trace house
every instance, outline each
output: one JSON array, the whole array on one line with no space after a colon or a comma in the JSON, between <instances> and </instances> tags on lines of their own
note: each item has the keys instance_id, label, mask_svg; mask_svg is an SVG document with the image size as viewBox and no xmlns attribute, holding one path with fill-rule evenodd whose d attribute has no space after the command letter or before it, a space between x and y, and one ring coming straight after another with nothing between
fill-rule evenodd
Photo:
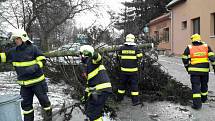
<instances>
[{"instance_id":1,"label":"house","mask_svg":"<svg viewBox=\"0 0 215 121\"><path fill-rule=\"evenodd\" d=\"M159 43L157 49L162 52L169 53L167 54L171 53L171 40L170 36L171 32L170 34L171 24L170 13L167 13L150 21L148 25L149 27L149 36L150 36L154 39L156 40L154 41L159 41Z\"/></svg>"},{"instance_id":2,"label":"house","mask_svg":"<svg viewBox=\"0 0 215 121\"><path fill-rule=\"evenodd\" d=\"M172 0L167 6L169 13L161 16L150 21L149 24L150 32L150 36L154 37L155 39L157 38L160 42L159 46L158 44L158 49L163 49L168 51L169 50L171 54L172 53L176 55L181 55L186 47L187 45L191 44L191 42L190 38L192 34L198 33L200 34L203 41L207 43L211 47L214 52L215 50L215 0ZM168 30L169 34L169 41L166 41L166 35L163 33L167 33Z\"/></svg>"},{"instance_id":3,"label":"house","mask_svg":"<svg viewBox=\"0 0 215 121\"><path fill-rule=\"evenodd\" d=\"M188 44L191 44L190 36L193 34L198 33L201 35L203 41L204 41L209 45L211 46L212 50L214 50L215 52L215 0L173 0L167 5L167 9L170 10L171 18L171 31L170 29L171 36L170 41L171 39L171 52L177 55L181 54L184 50Z\"/></svg>"}]
</instances>

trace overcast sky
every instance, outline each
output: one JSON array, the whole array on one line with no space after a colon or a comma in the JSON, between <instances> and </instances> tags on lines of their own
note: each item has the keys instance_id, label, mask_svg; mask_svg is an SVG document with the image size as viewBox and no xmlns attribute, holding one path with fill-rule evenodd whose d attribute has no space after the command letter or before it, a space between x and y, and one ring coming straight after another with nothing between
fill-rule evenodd
<instances>
[{"instance_id":1,"label":"overcast sky","mask_svg":"<svg viewBox=\"0 0 215 121\"><path fill-rule=\"evenodd\" d=\"M96 25L103 25L105 28L110 22L110 16L105 12L109 10L117 11L115 12L119 13L120 11L120 10L124 9L124 6L120 3L127 1L133 1L131 0L94 0L101 3L102 3L98 11L99 13L99 17L95 16L95 13L90 12L77 16L76 17L76 22L78 27L82 27L86 28L88 27L96 20L95 26ZM7 26L9 27L4 29L11 29L11 27Z\"/></svg>"},{"instance_id":2,"label":"overcast sky","mask_svg":"<svg viewBox=\"0 0 215 121\"><path fill-rule=\"evenodd\" d=\"M100 24L106 26L110 23L110 17L106 12L107 10L111 10L115 11L119 13L120 11L120 10L124 9L124 6L120 3L127 1L133 1L131 0L99 0L99 1L104 4L100 7L99 12L99 17L96 17L94 13L89 13L89 12L78 16L76 17L76 21L79 27L84 27L84 28L89 26L93 24L92 23L96 20L98 22L94 23L97 25Z\"/></svg>"}]
</instances>

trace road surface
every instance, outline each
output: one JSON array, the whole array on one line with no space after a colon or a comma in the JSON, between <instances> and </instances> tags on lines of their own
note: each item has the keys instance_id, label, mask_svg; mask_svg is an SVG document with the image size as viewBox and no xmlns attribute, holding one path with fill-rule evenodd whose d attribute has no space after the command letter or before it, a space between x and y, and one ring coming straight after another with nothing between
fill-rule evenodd
<instances>
[{"instance_id":1,"label":"road surface","mask_svg":"<svg viewBox=\"0 0 215 121\"><path fill-rule=\"evenodd\" d=\"M203 106L201 110L194 110L189 106L182 106L178 104L174 104L166 101L161 102L149 103L143 103L146 105L142 106L144 107L138 106L135 107L131 106L131 100L128 98L122 102L119 106L118 117L118 121L214 121L215 119L215 93L214 95L215 89L215 77L214 73L210 73L209 90L209 103L207 104L203 104ZM191 86L190 82L190 78L185 69L180 58L178 57L159 56L159 63L162 64L162 69L169 73L171 75L178 81L179 81L185 85Z\"/></svg>"}]
</instances>

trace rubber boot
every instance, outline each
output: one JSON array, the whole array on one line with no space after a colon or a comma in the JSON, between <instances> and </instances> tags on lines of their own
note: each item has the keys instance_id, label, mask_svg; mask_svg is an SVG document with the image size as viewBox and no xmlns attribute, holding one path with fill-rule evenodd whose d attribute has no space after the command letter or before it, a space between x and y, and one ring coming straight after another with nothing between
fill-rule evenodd
<instances>
[{"instance_id":1,"label":"rubber boot","mask_svg":"<svg viewBox=\"0 0 215 121\"><path fill-rule=\"evenodd\" d=\"M124 94L117 94L116 100L117 102L121 102L124 98Z\"/></svg>"},{"instance_id":2,"label":"rubber boot","mask_svg":"<svg viewBox=\"0 0 215 121\"><path fill-rule=\"evenodd\" d=\"M202 95L201 98L202 103L206 103L207 99L208 101L207 95L205 96Z\"/></svg>"},{"instance_id":3,"label":"rubber boot","mask_svg":"<svg viewBox=\"0 0 215 121\"><path fill-rule=\"evenodd\" d=\"M43 117L44 117L43 121L52 121L52 109L44 111L43 112Z\"/></svg>"},{"instance_id":4,"label":"rubber boot","mask_svg":"<svg viewBox=\"0 0 215 121\"><path fill-rule=\"evenodd\" d=\"M132 106L135 106L141 104L140 99L139 101L139 96L132 96Z\"/></svg>"},{"instance_id":5,"label":"rubber boot","mask_svg":"<svg viewBox=\"0 0 215 121\"><path fill-rule=\"evenodd\" d=\"M34 112L28 114L24 114L24 121L34 121Z\"/></svg>"},{"instance_id":6,"label":"rubber boot","mask_svg":"<svg viewBox=\"0 0 215 121\"><path fill-rule=\"evenodd\" d=\"M201 109L202 105L202 103L201 98L195 98L197 99L193 99L193 103L192 108L196 110L197 110Z\"/></svg>"}]
</instances>

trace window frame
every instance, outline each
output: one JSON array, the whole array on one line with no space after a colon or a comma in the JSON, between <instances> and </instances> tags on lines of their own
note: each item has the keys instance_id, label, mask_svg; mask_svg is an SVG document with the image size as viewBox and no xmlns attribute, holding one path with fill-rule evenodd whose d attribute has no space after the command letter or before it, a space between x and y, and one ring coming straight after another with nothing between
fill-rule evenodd
<instances>
[{"instance_id":1,"label":"window frame","mask_svg":"<svg viewBox=\"0 0 215 121\"><path fill-rule=\"evenodd\" d=\"M212 13L213 19L213 36L215 36L215 13Z\"/></svg>"},{"instance_id":2,"label":"window frame","mask_svg":"<svg viewBox=\"0 0 215 121\"><path fill-rule=\"evenodd\" d=\"M169 40L170 32L169 34L170 30L169 27L167 27L163 29L163 41L165 42L169 42L170 38ZM167 32L167 30L168 30L168 31Z\"/></svg>"},{"instance_id":3,"label":"window frame","mask_svg":"<svg viewBox=\"0 0 215 121\"><path fill-rule=\"evenodd\" d=\"M188 29L187 28L187 21L182 21L182 30Z\"/></svg>"},{"instance_id":4,"label":"window frame","mask_svg":"<svg viewBox=\"0 0 215 121\"><path fill-rule=\"evenodd\" d=\"M199 17L192 19L192 34L196 34L196 33L200 34L202 32L200 31L201 29L200 25L201 27L200 22L200 17Z\"/></svg>"},{"instance_id":5,"label":"window frame","mask_svg":"<svg viewBox=\"0 0 215 121\"><path fill-rule=\"evenodd\" d=\"M155 40L158 41L159 41L160 37L159 32L157 29L156 31L154 31Z\"/></svg>"}]
</instances>

